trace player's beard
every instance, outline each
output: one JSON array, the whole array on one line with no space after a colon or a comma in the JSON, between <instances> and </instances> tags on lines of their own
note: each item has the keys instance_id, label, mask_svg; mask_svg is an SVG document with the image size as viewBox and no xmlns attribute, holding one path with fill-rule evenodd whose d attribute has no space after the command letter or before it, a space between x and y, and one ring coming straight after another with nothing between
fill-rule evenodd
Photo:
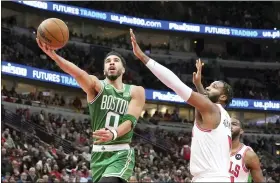
<instances>
[{"instance_id":1,"label":"player's beard","mask_svg":"<svg viewBox=\"0 0 280 183\"><path fill-rule=\"evenodd\" d=\"M240 130L233 132L232 133L232 140L234 140L240 136Z\"/></svg>"},{"instance_id":2,"label":"player's beard","mask_svg":"<svg viewBox=\"0 0 280 183\"><path fill-rule=\"evenodd\" d=\"M208 95L208 97L213 103L217 103L219 99L220 96L219 95L213 96Z\"/></svg>"},{"instance_id":3,"label":"player's beard","mask_svg":"<svg viewBox=\"0 0 280 183\"><path fill-rule=\"evenodd\" d=\"M120 71L119 69L115 75L114 74L110 75L108 71L105 71L105 74L106 78L107 78L112 81L115 81L122 73L121 69Z\"/></svg>"}]
</instances>

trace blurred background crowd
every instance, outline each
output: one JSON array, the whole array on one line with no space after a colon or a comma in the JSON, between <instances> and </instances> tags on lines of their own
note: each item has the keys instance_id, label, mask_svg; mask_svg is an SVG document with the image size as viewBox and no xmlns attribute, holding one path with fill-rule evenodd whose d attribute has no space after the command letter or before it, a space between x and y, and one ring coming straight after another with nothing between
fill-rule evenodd
<instances>
[{"instance_id":1,"label":"blurred background crowd","mask_svg":"<svg viewBox=\"0 0 280 183\"><path fill-rule=\"evenodd\" d=\"M2 79L1 138L1 168L2 182L91 182L91 173L89 169L89 165L92 140L90 124L87 107L83 102L85 97L79 90L68 95L60 91L49 93L39 89L30 88L22 93L21 85L27 81L18 79L7 78ZM181 34L171 35L167 32L156 32L136 29L141 48L147 53L177 74L183 82L194 88L192 81L192 73L196 70L195 61L199 56L205 63L203 70L203 84L206 86L214 80L222 79L233 85L235 98L280 100L280 70L270 64L278 64L280 56L279 41L255 40L217 38ZM131 181L148 182L190 182L192 178L189 171L189 166L192 118L187 118L180 114L179 110L151 110L145 109L136 129L132 145L135 149L137 155L135 171ZM280 21L280 6L276 6L271 2L210 2L169 2L165 1L151 2L148 7L146 2L69 2L68 4L145 18L180 21L205 24L250 28L274 29ZM97 23L83 23L83 32L77 20L68 17L68 24L70 31L70 42L62 49L57 51L59 55L69 60L88 72L103 80L103 58L112 49L121 52L127 61L126 72L124 78L125 83L140 85L147 89L170 90L158 80L133 56L127 28ZM4 4L1 28L2 37L1 48L1 60L58 72L62 72L38 47L35 41L36 27L47 15L22 7L21 10L13 9L10 4ZM254 123L245 123L246 136L242 139L244 143L251 146L257 153L261 161L262 170L267 182L279 182L280 172L279 156L276 156L277 147L274 145L279 142L280 128L280 122L279 113L277 117L261 125ZM267 67L259 66L254 63L267 63ZM41 83L31 83L39 88ZM239 68L233 60L242 64ZM47 85L51 88L56 86ZM90 31L86 32L87 27Z\"/></svg>"}]
</instances>

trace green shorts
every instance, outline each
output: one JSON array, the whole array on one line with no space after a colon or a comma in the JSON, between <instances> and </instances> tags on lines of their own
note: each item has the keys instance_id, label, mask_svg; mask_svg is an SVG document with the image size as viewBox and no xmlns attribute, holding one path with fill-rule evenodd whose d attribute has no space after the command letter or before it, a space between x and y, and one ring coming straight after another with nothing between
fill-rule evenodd
<instances>
[{"instance_id":1,"label":"green shorts","mask_svg":"<svg viewBox=\"0 0 280 183\"><path fill-rule=\"evenodd\" d=\"M118 177L126 181L132 176L133 171L135 164L135 159L134 148L127 150L116 151L110 152L93 152L92 151L90 168L92 172L92 176L93 182L97 182L103 177Z\"/></svg>"}]
</instances>

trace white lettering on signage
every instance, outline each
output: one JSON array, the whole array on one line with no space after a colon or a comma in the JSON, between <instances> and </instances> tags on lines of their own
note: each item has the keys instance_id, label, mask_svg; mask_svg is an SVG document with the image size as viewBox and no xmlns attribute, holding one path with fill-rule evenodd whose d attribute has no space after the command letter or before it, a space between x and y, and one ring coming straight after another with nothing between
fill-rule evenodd
<instances>
[{"instance_id":1,"label":"white lettering on signage","mask_svg":"<svg viewBox=\"0 0 280 183\"><path fill-rule=\"evenodd\" d=\"M53 6L53 10L59 12L67 13L77 15L79 15L79 8L72 7L59 4L55 4L54 2Z\"/></svg>"},{"instance_id":2,"label":"white lettering on signage","mask_svg":"<svg viewBox=\"0 0 280 183\"><path fill-rule=\"evenodd\" d=\"M33 70L33 74L32 77L37 79L45 81L49 81L59 83L60 81L60 76L56 74L44 72L44 71Z\"/></svg>"},{"instance_id":3,"label":"white lettering on signage","mask_svg":"<svg viewBox=\"0 0 280 183\"><path fill-rule=\"evenodd\" d=\"M169 92L168 92L165 94L164 94L160 92L154 91L153 94L153 99L163 100L163 101L178 102L184 102L184 101L179 95L173 94Z\"/></svg>"},{"instance_id":4,"label":"white lettering on signage","mask_svg":"<svg viewBox=\"0 0 280 183\"><path fill-rule=\"evenodd\" d=\"M38 1L22 1L22 3L33 7L47 10L48 8L48 4L46 2Z\"/></svg>"},{"instance_id":5,"label":"white lettering on signage","mask_svg":"<svg viewBox=\"0 0 280 183\"><path fill-rule=\"evenodd\" d=\"M22 76L26 77L27 75L27 69L25 68L13 66L11 63L6 64L8 65L2 65L2 71L3 73L7 73L15 75Z\"/></svg>"}]
</instances>

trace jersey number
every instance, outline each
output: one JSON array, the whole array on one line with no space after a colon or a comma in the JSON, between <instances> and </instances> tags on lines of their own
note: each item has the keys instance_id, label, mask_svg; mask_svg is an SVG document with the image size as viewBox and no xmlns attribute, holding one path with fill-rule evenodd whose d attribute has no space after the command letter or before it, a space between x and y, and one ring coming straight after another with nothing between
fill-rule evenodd
<instances>
[{"instance_id":1,"label":"jersey number","mask_svg":"<svg viewBox=\"0 0 280 183\"><path fill-rule=\"evenodd\" d=\"M106 117L105 128L109 128L107 127L111 128L113 127L115 129L117 128L119 123L120 115L116 113L109 111L111 112L108 112ZM113 126L111 125L111 121L113 118L114 122L113 120Z\"/></svg>"}]
</instances>

